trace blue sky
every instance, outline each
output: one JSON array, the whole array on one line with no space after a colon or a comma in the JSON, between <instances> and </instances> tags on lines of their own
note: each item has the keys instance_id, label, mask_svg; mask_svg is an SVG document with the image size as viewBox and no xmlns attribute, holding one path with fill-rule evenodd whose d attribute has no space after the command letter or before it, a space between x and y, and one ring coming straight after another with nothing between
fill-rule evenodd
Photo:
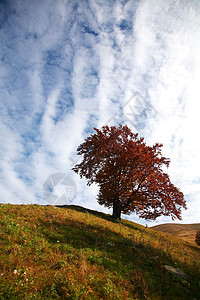
<instances>
[{"instance_id":1,"label":"blue sky","mask_svg":"<svg viewBox=\"0 0 200 300\"><path fill-rule=\"evenodd\" d=\"M120 122L125 123L145 138L147 144L164 143L163 154L172 160L168 172L173 183L182 190L186 197L188 209L183 212L183 223L199 222L200 208L200 143L198 138L200 105L199 99L200 57L200 2L196 0L144 0L114 1L93 0L89 1L21 0L0 0L0 186L2 203L29 203L46 204L42 191L43 184L50 175L56 173L65 173L73 178L77 187L77 196L72 202L93 209L107 211L96 203L97 186L88 187L85 180L81 180L70 170L77 160L76 149L86 136L92 133L92 128L106 125L115 125ZM171 222L170 218L161 217L157 222ZM143 223L136 216L132 214L131 219Z\"/></svg>"}]
</instances>

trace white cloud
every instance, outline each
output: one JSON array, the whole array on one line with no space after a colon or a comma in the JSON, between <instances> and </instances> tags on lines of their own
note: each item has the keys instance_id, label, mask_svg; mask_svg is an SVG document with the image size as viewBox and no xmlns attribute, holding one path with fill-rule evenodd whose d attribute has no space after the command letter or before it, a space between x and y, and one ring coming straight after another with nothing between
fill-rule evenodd
<instances>
[{"instance_id":1,"label":"white cloud","mask_svg":"<svg viewBox=\"0 0 200 300\"><path fill-rule=\"evenodd\" d=\"M199 188L199 174L200 163L198 133L199 118L200 36L200 5L196 1L157 0L153 1L145 0L138 3L130 0L123 4L119 1L115 2L101 1L89 1L85 3L73 1L47 1L19 1L1 5L2 25L1 36L2 46L0 50L0 101L2 125L0 149L1 157L0 164L2 172L0 183L4 201L43 203L41 199L42 185L48 176L57 172L67 172L73 176L79 189L75 202L96 209L105 209L97 204L95 197L97 191L96 187L87 187L85 182L72 173L71 169L76 160L75 149L92 130L93 125L99 127L108 122L113 125L119 121L128 122L123 105L137 92L144 99L142 104L133 106L134 122L129 120L133 130L138 130L150 144L160 142L164 144L163 151L164 155L171 158L169 172L173 182L183 190L188 200L188 209L183 215L183 222L197 222L200 211L198 202ZM167 218L161 218L159 222L165 222Z\"/></svg>"}]
</instances>

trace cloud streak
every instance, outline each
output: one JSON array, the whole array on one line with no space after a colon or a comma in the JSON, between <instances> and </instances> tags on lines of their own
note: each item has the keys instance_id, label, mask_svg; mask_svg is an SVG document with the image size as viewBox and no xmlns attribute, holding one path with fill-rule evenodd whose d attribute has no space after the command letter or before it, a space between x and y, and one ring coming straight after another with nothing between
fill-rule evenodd
<instances>
[{"instance_id":1,"label":"cloud streak","mask_svg":"<svg viewBox=\"0 0 200 300\"><path fill-rule=\"evenodd\" d=\"M86 183L70 171L76 160L76 148L92 130L93 126L100 127L108 123L112 125L120 122L128 124L151 144L158 142L164 143L163 151L166 156L172 158L169 172L173 182L182 189L186 196L189 208L183 215L185 222L199 222L198 217L200 212L199 199L199 170L200 166L199 145L197 131L199 127L199 108L200 44L200 6L198 1L178 1L174 0L144 1L56 1L45 0L41 2L37 1L9 1L0 3L1 46L0 51L0 114L1 124L0 137L1 169L0 184L2 193L1 202L45 204L42 194L42 185L48 176L57 172L67 172L75 179L78 189L78 193L74 203L97 209L105 209L96 203L97 187L86 187ZM164 222L167 218L161 218L159 222ZM133 214L132 218L137 219Z\"/></svg>"}]
</instances>

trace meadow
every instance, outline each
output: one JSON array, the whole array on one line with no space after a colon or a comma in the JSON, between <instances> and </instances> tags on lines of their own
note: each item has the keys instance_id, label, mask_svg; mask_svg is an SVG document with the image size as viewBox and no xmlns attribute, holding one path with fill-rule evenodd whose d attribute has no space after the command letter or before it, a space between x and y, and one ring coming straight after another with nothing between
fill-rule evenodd
<instances>
[{"instance_id":1,"label":"meadow","mask_svg":"<svg viewBox=\"0 0 200 300\"><path fill-rule=\"evenodd\" d=\"M86 209L78 206L57 207L49 206L0 204L0 299L38 299L95 299L153 299L157 300L200 299L200 247L186 242L172 235L160 232L123 219L121 222L114 222L110 215ZM185 272L185 276L181 276L168 270L166 265Z\"/></svg>"},{"instance_id":2,"label":"meadow","mask_svg":"<svg viewBox=\"0 0 200 300\"><path fill-rule=\"evenodd\" d=\"M185 224L167 223L169 224L164 224L158 225L151 227L152 229L164 232L169 233L178 237L184 240L185 241L193 244L196 245L195 240L196 235L197 231L200 231L200 223L194 224Z\"/></svg>"}]
</instances>

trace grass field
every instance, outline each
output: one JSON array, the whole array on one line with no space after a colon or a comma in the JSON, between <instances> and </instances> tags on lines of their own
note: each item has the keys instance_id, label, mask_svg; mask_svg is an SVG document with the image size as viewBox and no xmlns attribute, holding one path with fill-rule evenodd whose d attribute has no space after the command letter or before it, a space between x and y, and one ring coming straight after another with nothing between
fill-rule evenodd
<instances>
[{"instance_id":1,"label":"grass field","mask_svg":"<svg viewBox=\"0 0 200 300\"><path fill-rule=\"evenodd\" d=\"M38 299L78 299L113 299L153 299L157 300L200 299L200 248L185 242L173 236L147 228L132 222L125 220L121 222L113 222L109 215L74 206L62 208L49 206L25 205L2 205L0 207L0 243L0 299ZM179 269L187 275L182 277L166 269L165 265Z\"/></svg>"},{"instance_id":2,"label":"grass field","mask_svg":"<svg viewBox=\"0 0 200 300\"><path fill-rule=\"evenodd\" d=\"M178 224L166 223L168 224L164 224L151 227L152 229L163 232L168 233L169 233L178 237L189 243L196 244L195 241L196 232L199 231L200 231L200 223L196 224Z\"/></svg>"}]
</instances>

